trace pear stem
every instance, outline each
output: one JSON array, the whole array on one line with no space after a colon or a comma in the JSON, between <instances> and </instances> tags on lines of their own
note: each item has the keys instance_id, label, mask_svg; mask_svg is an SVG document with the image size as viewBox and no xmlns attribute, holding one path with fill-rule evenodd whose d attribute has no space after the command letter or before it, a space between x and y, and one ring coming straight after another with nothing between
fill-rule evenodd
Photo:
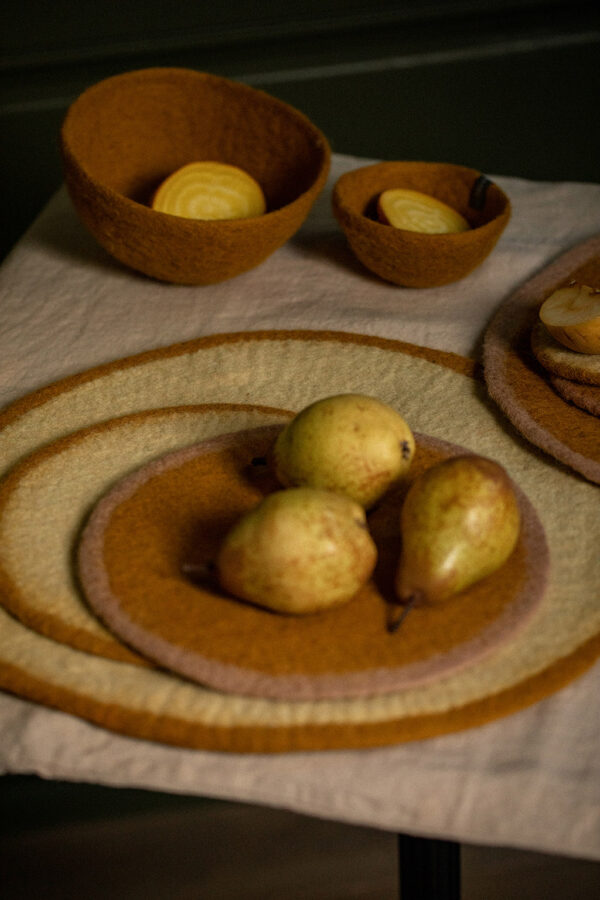
<instances>
[{"instance_id":1,"label":"pear stem","mask_svg":"<svg viewBox=\"0 0 600 900\"><path fill-rule=\"evenodd\" d=\"M388 628L387 626L388 633L392 634L398 631L409 613L413 609L417 602L419 594L414 592L409 598L407 602L403 605L399 616L396 618L388 622Z\"/></svg>"},{"instance_id":2,"label":"pear stem","mask_svg":"<svg viewBox=\"0 0 600 900\"><path fill-rule=\"evenodd\" d=\"M181 568L181 573L187 578L199 585L212 586L216 581L216 564L211 560L202 563L186 562L182 563Z\"/></svg>"}]
</instances>

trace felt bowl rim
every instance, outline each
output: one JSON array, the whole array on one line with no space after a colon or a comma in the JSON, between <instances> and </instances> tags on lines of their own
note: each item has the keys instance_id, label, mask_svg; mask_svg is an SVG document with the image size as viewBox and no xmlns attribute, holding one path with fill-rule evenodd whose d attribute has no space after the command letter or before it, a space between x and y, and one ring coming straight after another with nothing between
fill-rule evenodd
<instances>
[{"instance_id":1,"label":"felt bowl rim","mask_svg":"<svg viewBox=\"0 0 600 900\"><path fill-rule=\"evenodd\" d=\"M261 90L237 81L207 72L183 67L162 67L158 66L128 71L110 76L87 87L68 107L60 127L60 147L64 169L72 168L83 181L87 182L98 195L109 199L117 206L134 211L137 216L145 217L156 222L162 220L166 228L180 229L182 233L196 234L204 232L213 234L216 229L233 232L250 229L265 219L287 218L289 211L312 195L318 195L324 186L331 164L331 147L325 134L302 112L284 101ZM315 177L309 186L288 203L265 212L262 216L244 219L222 220L203 220L187 219L159 211L133 199L99 180L86 166L72 149L69 132L76 127L76 119L88 100L116 83L126 84L152 75L161 76L168 75L197 80L199 85L225 85L250 97L257 96L293 119L305 129L312 139L315 155L320 156Z\"/></svg>"}]
</instances>

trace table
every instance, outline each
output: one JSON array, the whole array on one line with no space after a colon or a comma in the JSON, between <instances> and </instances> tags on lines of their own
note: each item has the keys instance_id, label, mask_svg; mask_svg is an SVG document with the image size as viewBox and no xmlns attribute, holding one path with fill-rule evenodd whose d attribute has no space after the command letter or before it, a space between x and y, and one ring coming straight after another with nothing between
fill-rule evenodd
<instances>
[{"instance_id":1,"label":"table","mask_svg":"<svg viewBox=\"0 0 600 900\"><path fill-rule=\"evenodd\" d=\"M137 276L111 261L81 228L63 188L56 194L6 260L0 271L0 402L2 406L54 380L127 355L200 336L233 331L272 329L330 329L392 338L479 358L484 327L500 301L563 251L600 231L600 184L534 182L512 177L493 176L513 200L513 217L492 256L466 280L450 286L420 292L396 288L368 276L352 258L330 212L331 185L343 171L370 161L334 154L330 181L300 233L258 268L229 282L202 288L162 285ZM0 693L0 772L34 773L51 778L140 787L250 802L418 836L527 849L600 860L600 666L596 665L576 681L536 705L485 726L437 738L375 749L265 754L228 754L177 748L120 736L70 715Z\"/></svg>"}]
</instances>

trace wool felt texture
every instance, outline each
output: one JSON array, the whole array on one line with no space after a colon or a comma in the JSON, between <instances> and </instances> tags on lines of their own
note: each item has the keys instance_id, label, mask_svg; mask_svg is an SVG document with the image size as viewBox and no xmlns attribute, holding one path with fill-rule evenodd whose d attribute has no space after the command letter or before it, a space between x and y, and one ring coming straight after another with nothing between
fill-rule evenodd
<instances>
[{"instance_id":1,"label":"wool felt texture","mask_svg":"<svg viewBox=\"0 0 600 900\"><path fill-rule=\"evenodd\" d=\"M119 261L156 279L181 284L210 284L229 279L259 265L299 229L326 181L330 165L330 149L324 134L299 111L260 90L217 76L182 68L151 68L113 76L87 89L69 108L61 132L61 149L66 183L73 203L83 223L105 249ZM266 197L267 213L251 219L220 221L190 220L151 209L151 196L162 181L186 164L201 161L216 161L236 165L256 179Z\"/></svg>"},{"instance_id":2,"label":"wool felt texture","mask_svg":"<svg viewBox=\"0 0 600 900\"><path fill-rule=\"evenodd\" d=\"M199 386L207 402L236 403L242 385L271 407L297 409L319 396L349 388L373 393L402 409L417 432L427 423L433 435L499 460L533 503L547 534L552 571L546 595L531 625L491 656L433 684L368 698L313 701L268 700L207 690L160 671L94 656L38 634L0 610L0 683L7 690L69 712L124 734L189 747L245 752L265 752L378 746L440 735L488 722L542 699L585 671L600 653L598 521L590 512L596 508L598 488L550 463L508 434L479 382L470 375L472 364L453 355L421 350L399 342L350 334L315 332L256 332L205 338L120 361L74 376L18 401L2 415L2 447L6 467L17 462L22 455L116 414L123 416L162 405L185 405L197 402ZM132 466L127 456L103 452L105 490ZM197 427L196 441L205 437ZM190 444L188 430L182 444Z\"/></svg>"},{"instance_id":3,"label":"wool felt texture","mask_svg":"<svg viewBox=\"0 0 600 900\"><path fill-rule=\"evenodd\" d=\"M595 385L583 384L555 375L549 374L549 381L560 396L567 401L596 416L600 416L600 385Z\"/></svg>"},{"instance_id":4,"label":"wool felt texture","mask_svg":"<svg viewBox=\"0 0 600 900\"><path fill-rule=\"evenodd\" d=\"M416 288L426 288L448 284L462 279L477 267L492 251L510 219L511 204L504 191L476 170L449 164L410 161L377 163L345 173L336 182L332 197L333 211L354 253L364 266L382 278L395 284ZM418 191L437 198L461 214L471 227L464 232L447 234L427 234L396 228L378 221L376 209L378 197L385 189L402 188Z\"/></svg>"},{"instance_id":5,"label":"wool felt texture","mask_svg":"<svg viewBox=\"0 0 600 900\"><path fill-rule=\"evenodd\" d=\"M368 516L368 526L378 549L378 563L373 578L344 606L309 616L284 616L239 601L220 590L217 577L206 577L227 531L240 516L281 485L251 467L253 458L266 456L282 426L267 426L220 436L154 460L118 483L97 505L85 527L78 549L80 582L90 606L124 642L166 668L213 688L243 694L296 700L374 695L427 683L465 667L510 640L529 623L542 601L548 574L548 551L541 525L527 499L519 491L522 524L519 545L501 569L445 605L423 605L406 618L400 635L388 634L387 623L398 610L392 582L400 551L399 512L408 486L431 465L464 450L418 434L416 456L404 484L390 491Z\"/></svg>"},{"instance_id":6,"label":"wool felt texture","mask_svg":"<svg viewBox=\"0 0 600 900\"><path fill-rule=\"evenodd\" d=\"M594 237L563 254L554 262L532 278L500 305L486 330L483 353L485 377L490 394L518 431L535 445L593 482L600 483L600 423L597 417L565 401L553 388L546 369L541 367L531 348L531 331L537 327L538 311L544 299L556 289L574 279L580 279L593 285L600 284L600 237ZM552 371L567 377L576 377L581 381L582 374L589 375L590 369L571 362L568 367ZM568 350L569 360L578 355Z\"/></svg>"}]
</instances>

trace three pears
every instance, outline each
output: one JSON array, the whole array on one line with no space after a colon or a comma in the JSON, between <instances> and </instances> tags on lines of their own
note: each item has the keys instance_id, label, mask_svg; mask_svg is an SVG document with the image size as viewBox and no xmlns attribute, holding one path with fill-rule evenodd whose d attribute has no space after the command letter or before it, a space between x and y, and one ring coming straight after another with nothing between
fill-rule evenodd
<instances>
[{"instance_id":1,"label":"three pears","mask_svg":"<svg viewBox=\"0 0 600 900\"><path fill-rule=\"evenodd\" d=\"M374 398L358 394L340 394L318 400L301 411L281 431L270 451L270 468L283 488L268 496L234 525L217 555L217 569L221 586L235 596L279 612L304 615L349 601L370 578L377 562L377 548L369 532L366 512L393 486L407 476L416 449L411 429L394 409ZM407 609L415 605L442 603L499 569L514 551L520 532L520 510L513 484L503 467L491 459L470 454L450 458L431 467L412 482L399 512L399 560L395 577L396 599Z\"/></svg>"}]
</instances>

